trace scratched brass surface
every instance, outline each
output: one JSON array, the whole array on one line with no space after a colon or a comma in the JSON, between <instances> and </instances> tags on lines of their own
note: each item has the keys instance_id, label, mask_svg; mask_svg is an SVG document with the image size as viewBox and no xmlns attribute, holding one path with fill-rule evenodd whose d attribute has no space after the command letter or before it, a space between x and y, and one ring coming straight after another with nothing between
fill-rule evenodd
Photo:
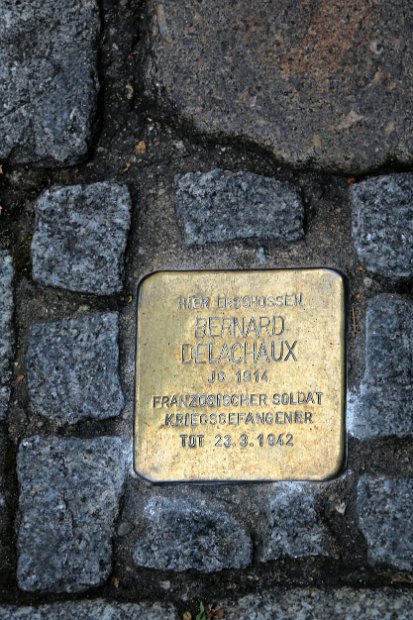
<instances>
[{"instance_id":1,"label":"scratched brass surface","mask_svg":"<svg viewBox=\"0 0 413 620\"><path fill-rule=\"evenodd\" d=\"M309 479L320 480L334 475L341 468L344 452L345 325L344 287L340 274L328 269L240 272L159 272L146 278L139 288L137 336L135 441L135 468L140 475L152 481L207 481Z\"/></svg>"}]
</instances>

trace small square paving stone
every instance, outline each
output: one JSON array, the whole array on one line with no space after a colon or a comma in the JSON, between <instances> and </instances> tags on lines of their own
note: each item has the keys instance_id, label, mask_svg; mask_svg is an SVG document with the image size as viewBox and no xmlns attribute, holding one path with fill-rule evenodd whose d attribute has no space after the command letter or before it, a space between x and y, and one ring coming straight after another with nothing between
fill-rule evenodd
<instances>
[{"instance_id":1,"label":"small square paving stone","mask_svg":"<svg viewBox=\"0 0 413 620\"><path fill-rule=\"evenodd\" d=\"M73 424L85 418L102 419L116 416L121 413L124 403L118 372L119 359L118 340L118 313L99 313L95 314L48 322L33 325L30 333L26 361L27 381L31 408L34 413L41 415L59 424Z\"/></svg>"},{"instance_id":2,"label":"small square paving stone","mask_svg":"<svg viewBox=\"0 0 413 620\"><path fill-rule=\"evenodd\" d=\"M22 0L18 2L0 0L0 98L1 102L0 121L0 159L9 159L14 163L24 163L69 165L79 160L87 153L95 113L98 84L96 65L100 26L98 6L96 0L59 0L58 8L55 0Z\"/></svg>"},{"instance_id":3,"label":"small square paving stone","mask_svg":"<svg viewBox=\"0 0 413 620\"><path fill-rule=\"evenodd\" d=\"M32 245L33 278L42 284L64 288L73 291L106 295L119 292L123 287L124 258L130 224L131 199L127 186L109 182L102 182L89 185L80 185L61 187L54 187L41 194L36 203L36 222Z\"/></svg>"},{"instance_id":4,"label":"small square paving stone","mask_svg":"<svg viewBox=\"0 0 413 620\"><path fill-rule=\"evenodd\" d=\"M0 420L6 416L10 394L10 386L12 375L12 359L13 337L12 314L13 316L13 293L12 289L13 271L12 259L9 253L4 250L0 250Z\"/></svg>"},{"instance_id":5,"label":"small square paving stone","mask_svg":"<svg viewBox=\"0 0 413 620\"><path fill-rule=\"evenodd\" d=\"M299 240L304 236L303 224L304 208L297 188L287 182L246 172L233 172L217 169L206 173L196 172L175 176L177 202L176 209L178 221L186 240L189 245L249 238L271 239L284 244Z\"/></svg>"},{"instance_id":6,"label":"small square paving stone","mask_svg":"<svg viewBox=\"0 0 413 620\"><path fill-rule=\"evenodd\" d=\"M373 564L382 563L389 564L402 570L413 571L413 478L399 479L375 478L368 476L363 476L358 483L357 492L357 505L360 527L367 541L369 561Z\"/></svg>"},{"instance_id":7,"label":"small square paving stone","mask_svg":"<svg viewBox=\"0 0 413 620\"><path fill-rule=\"evenodd\" d=\"M132 603L119 603L97 599L89 601L81 601L61 602L37 606L29 606L20 607L7 605L0 606L0 620L118 620L175 620L179 617L176 609L169 603L152 603L148 602Z\"/></svg>"},{"instance_id":8,"label":"small square paving stone","mask_svg":"<svg viewBox=\"0 0 413 620\"><path fill-rule=\"evenodd\" d=\"M216 607L225 609L225 620L409 620L413 606L413 590L405 588L358 589L346 587L334 589L301 588L289 589L282 588L278 589L273 588L271 593L256 592L235 600L219 602Z\"/></svg>"},{"instance_id":9,"label":"small square paving stone","mask_svg":"<svg viewBox=\"0 0 413 620\"><path fill-rule=\"evenodd\" d=\"M413 277L413 173L386 175L369 179L353 185L349 188L353 210L353 239L359 259L364 262L370 272L386 277Z\"/></svg>"},{"instance_id":10,"label":"small square paving stone","mask_svg":"<svg viewBox=\"0 0 413 620\"><path fill-rule=\"evenodd\" d=\"M140 533L133 550L133 560L136 566L180 572L192 569L202 573L211 573L230 568L245 568L251 564L252 556L252 541L245 528L223 509L207 505L198 500L187 501L180 499L157 496L150 499L145 506Z\"/></svg>"},{"instance_id":11,"label":"small square paving stone","mask_svg":"<svg viewBox=\"0 0 413 620\"><path fill-rule=\"evenodd\" d=\"M22 441L18 452L17 467L20 490L20 524L18 536L18 562L17 575L19 587L25 591L78 592L103 584L111 572L112 530L116 518L125 475L125 453L122 441L115 437L104 437L93 439L61 438L43 438L35 436Z\"/></svg>"},{"instance_id":12,"label":"small square paving stone","mask_svg":"<svg viewBox=\"0 0 413 620\"><path fill-rule=\"evenodd\" d=\"M10 565L13 561L14 551L8 530L10 518L10 494L1 487L0 488L0 578L10 570Z\"/></svg>"},{"instance_id":13,"label":"small square paving stone","mask_svg":"<svg viewBox=\"0 0 413 620\"><path fill-rule=\"evenodd\" d=\"M365 348L366 362L365 373L360 386L360 394L353 395L349 423L350 434L360 439L389 436L407 437L413 435L413 385L412 381L413 365L413 303L409 298L397 295L378 295L369 301L366 320L366 344Z\"/></svg>"},{"instance_id":14,"label":"small square paving stone","mask_svg":"<svg viewBox=\"0 0 413 620\"><path fill-rule=\"evenodd\" d=\"M317 497L318 493L315 486L310 483L294 482L284 482L274 484L274 491L269 500L267 513L268 523L267 531L262 540L261 561L275 560L283 556L288 556L294 558L309 556L330 556L331 544L327 529L323 523L322 517L317 507Z\"/></svg>"}]
</instances>

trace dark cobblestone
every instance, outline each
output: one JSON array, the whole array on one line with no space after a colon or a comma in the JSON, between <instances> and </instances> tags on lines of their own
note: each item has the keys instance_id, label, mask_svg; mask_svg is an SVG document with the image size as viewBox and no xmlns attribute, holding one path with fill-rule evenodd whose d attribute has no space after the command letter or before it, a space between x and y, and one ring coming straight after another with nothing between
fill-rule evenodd
<instances>
[{"instance_id":1,"label":"dark cobblestone","mask_svg":"<svg viewBox=\"0 0 413 620\"><path fill-rule=\"evenodd\" d=\"M359 394L353 396L351 404L351 417L349 421L350 433L361 439L390 436L404 437L413 435L413 386L412 382L413 362L411 353L413 342L413 303L407 298L394 295L379 295L369 302L366 323L366 367Z\"/></svg>"},{"instance_id":2,"label":"dark cobblestone","mask_svg":"<svg viewBox=\"0 0 413 620\"><path fill-rule=\"evenodd\" d=\"M373 564L382 563L389 564L403 570L413 571L413 478L401 479L375 478L368 476L363 476L358 483L357 494L357 504L360 526L368 545L368 557Z\"/></svg>"},{"instance_id":3,"label":"dark cobblestone","mask_svg":"<svg viewBox=\"0 0 413 620\"><path fill-rule=\"evenodd\" d=\"M255 237L262 239L272 239L281 243L289 243L301 239L304 235L303 225L304 209L298 191L289 183L245 172L234 173L221 170L214 170L207 173L194 172L176 176L177 200L176 210L179 224L188 245Z\"/></svg>"},{"instance_id":4,"label":"dark cobblestone","mask_svg":"<svg viewBox=\"0 0 413 620\"><path fill-rule=\"evenodd\" d=\"M28 386L31 408L33 412L61 424L73 424L85 418L102 419L117 416L121 413L124 403L118 372L119 357L118 344L118 313L101 313L32 325L26 360Z\"/></svg>"},{"instance_id":5,"label":"dark cobblestone","mask_svg":"<svg viewBox=\"0 0 413 620\"><path fill-rule=\"evenodd\" d=\"M203 573L217 572L227 568L244 568L251 563L252 551L252 541L240 524L223 510L216 510L198 501L189 502L178 499L172 499L161 497L153 497L147 503L143 512L146 525L144 533L136 543L133 552L133 560L137 566L180 572L190 569ZM236 544L234 544L234 535L236 531Z\"/></svg>"},{"instance_id":6,"label":"dark cobblestone","mask_svg":"<svg viewBox=\"0 0 413 620\"><path fill-rule=\"evenodd\" d=\"M76 617L76 620L146 620L175 620L178 616L176 609L170 604L150 603L119 603L97 599L90 601L57 603L35 607L31 606L20 607L10 606L0 606L0 620L72 620Z\"/></svg>"},{"instance_id":7,"label":"dark cobblestone","mask_svg":"<svg viewBox=\"0 0 413 620\"><path fill-rule=\"evenodd\" d=\"M130 222L131 199L126 186L107 182L81 186L55 187L44 192L38 199L36 205L36 222L32 245L33 278L45 285L66 288L72 291L87 292L103 295L119 292L123 287L124 256Z\"/></svg>"},{"instance_id":8,"label":"dark cobblestone","mask_svg":"<svg viewBox=\"0 0 413 620\"><path fill-rule=\"evenodd\" d=\"M400 590L393 590L387 587L381 590L341 588L336 590L296 589L268 594L255 594L247 596L235 602L228 602L221 605L227 610L225 620L281 620L372 620L378 618L382 620L406 620L410 617L413 606L413 591L408 589Z\"/></svg>"},{"instance_id":9,"label":"dark cobblestone","mask_svg":"<svg viewBox=\"0 0 413 620\"><path fill-rule=\"evenodd\" d=\"M350 193L353 209L353 238L359 258L367 267L370 272L386 277L413 277L413 174L393 174L369 179L351 186Z\"/></svg>"},{"instance_id":10,"label":"dark cobblestone","mask_svg":"<svg viewBox=\"0 0 413 620\"><path fill-rule=\"evenodd\" d=\"M328 532L317 509L317 502L318 492L315 487L309 483L292 482L274 484L274 491L269 501L268 512L268 530L267 535L262 542L262 550L260 556L261 561L275 560L283 556L287 556L295 558L309 556L329 556L331 545Z\"/></svg>"},{"instance_id":11,"label":"dark cobblestone","mask_svg":"<svg viewBox=\"0 0 413 620\"><path fill-rule=\"evenodd\" d=\"M7 528L9 524L9 502L10 498L9 494L5 491L3 486L0 489L0 574L8 570L10 562L10 558L13 552L10 545L10 541L8 537Z\"/></svg>"},{"instance_id":12,"label":"dark cobblestone","mask_svg":"<svg viewBox=\"0 0 413 620\"><path fill-rule=\"evenodd\" d=\"M7 446L6 437L3 425L1 425L0 428L0 575L6 574L6 573L10 566L11 559L13 554L13 550L10 543L10 538L8 534L9 521L10 517L10 501L11 497L10 490L7 486L7 480L5 468L6 462L6 454Z\"/></svg>"},{"instance_id":13,"label":"dark cobblestone","mask_svg":"<svg viewBox=\"0 0 413 620\"><path fill-rule=\"evenodd\" d=\"M73 164L86 154L90 140L98 87L96 64L100 22L96 0L61 0L58 12L54 0L24 0L19 3L1 0L0 9L2 20L0 27L0 97L2 104L0 119L0 159L10 159L13 163L58 164Z\"/></svg>"},{"instance_id":14,"label":"dark cobblestone","mask_svg":"<svg viewBox=\"0 0 413 620\"><path fill-rule=\"evenodd\" d=\"M0 420L6 416L10 394L10 386L12 375L12 363L13 329L12 319L13 311L13 293L12 289L13 271L12 259L9 253L0 249Z\"/></svg>"},{"instance_id":15,"label":"dark cobblestone","mask_svg":"<svg viewBox=\"0 0 413 620\"><path fill-rule=\"evenodd\" d=\"M47 438L33 437L22 441L19 451L17 465L20 488L20 508L21 518L18 537L18 562L17 575L19 587L25 591L78 592L103 584L110 574L112 545L111 538L125 475L125 463L122 440L112 437L83 440L72 438Z\"/></svg>"}]
</instances>

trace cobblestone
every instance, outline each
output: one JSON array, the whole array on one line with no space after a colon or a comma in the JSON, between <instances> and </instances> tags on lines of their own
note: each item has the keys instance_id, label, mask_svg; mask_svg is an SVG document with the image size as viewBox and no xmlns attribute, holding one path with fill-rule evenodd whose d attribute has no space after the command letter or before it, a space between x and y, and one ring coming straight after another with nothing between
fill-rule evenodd
<instances>
[{"instance_id":1,"label":"cobblestone","mask_svg":"<svg viewBox=\"0 0 413 620\"><path fill-rule=\"evenodd\" d=\"M118 313L100 313L32 325L26 359L28 389L31 408L33 412L61 424L73 424L85 418L102 419L117 416L121 413L124 403L118 372L119 357L118 342Z\"/></svg>"},{"instance_id":2,"label":"cobblestone","mask_svg":"<svg viewBox=\"0 0 413 620\"><path fill-rule=\"evenodd\" d=\"M411 379L413 370L413 361L411 353L413 340L413 303L407 298L394 295L378 295L369 302L366 321L366 365L364 377L361 383L359 395L354 396L349 426L351 434L360 439L389 436L407 437L413 435L413 387Z\"/></svg>"},{"instance_id":3,"label":"cobblestone","mask_svg":"<svg viewBox=\"0 0 413 620\"><path fill-rule=\"evenodd\" d=\"M357 504L360 526L368 544L368 556L371 563L386 563L403 570L413 571L413 479L399 479L375 478L368 476L363 476L359 481L357 489Z\"/></svg>"},{"instance_id":4,"label":"cobblestone","mask_svg":"<svg viewBox=\"0 0 413 620\"><path fill-rule=\"evenodd\" d=\"M13 552L10 543L7 530L9 517L8 510L9 512L9 505L8 505L10 498L9 494L5 492L4 487L0 487L0 576L3 572L5 573L9 567L11 556Z\"/></svg>"},{"instance_id":5,"label":"cobblestone","mask_svg":"<svg viewBox=\"0 0 413 620\"><path fill-rule=\"evenodd\" d=\"M272 239L282 243L289 243L301 239L304 235L303 225L304 209L298 191L289 183L245 172L234 173L217 169L206 173L196 172L176 176L177 192L177 204L176 208L178 221L188 244L201 244L253 237L264 239Z\"/></svg>"},{"instance_id":6,"label":"cobblestone","mask_svg":"<svg viewBox=\"0 0 413 620\"><path fill-rule=\"evenodd\" d=\"M12 259L9 253L0 249L0 420L6 416L10 394L10 385L12 374L12 366L13 326L12 322L13 308L13 293L12 289L13 271Z\"/></svg>"},{"instance_id":7,"label":"cobblestone","mask_svg":"<svg viewBox=\"0 0 413 620\"><path fill-rule=\"evenodd\" d=\"M21 518L18 536L18 562L17 575L19 587L25 591L78 592L103 584L108 577L111 569L111 538L125 475L125 463L122 440L112 437L82 440L75 438L42 438L38 436L23 440L19 450L17 465L20 488L20 508Z\"/></svg>"},{"instance_id":8,"label":"cobblestone","mask_svg":"<svg viewBox=\"0 0 413 620\"><path fill-rule=\"evenodd\" d=\"M86 154L91 135L98 87L96 64L100 23L97 3L93 0L62 0L57 11L55 0L24 0L18 3L1 0L0 5L2 20L0 27L0 99L2 103L0 118L0 160L8 158L14 163L56 164L61 165L73 164Z\"/></svg>"},{"instance_id":9,"label":"cobblestone","mask_svg":"<svg viewBox=\"0 0 413 620\"><path fill-rule=\"evenodd\" d=\"M288 556L294 558L319 555L330 556L330 542L327 530L323 524L321 516L317 509L317 492L312 484L297 482L287 482L274 484L274 492L270 499L267 513L268 523L268 531L262 542L262 550L260 556L261 561L275 560L283 556Z\"/></svg>"},{"instance_id":10,"label":"cobblestone","mask_svg":"<svg viewBox=\"0 0 413 620\"><path fill-rule=\"evenodd\" d=\"M341 588L336 590L304 589L300 588L287 591L280 591L270 594L260 594L248 595L234 602L225 602L221 605L226 609L225 620L282 620L339 620L387 620L406 619L410 617L413 604L413 590L382 588L382 590Z\"/></svg>"},{"instance_id":11,"label":"cobblestone","mask_svg":"<svg viewBox=\"0 0 413 620\"><path fill-rule=\"evenodd\" d=\"M251 563L252 553L252 541L242 526L222 509L216 510L197 500L190 502L184 500L161 497L153 497L147 503L144 510L144 516L146 527L143 534L134 546L133 559L137 566L180 572L190 569L203 573L212 573L228 568L244 568ZM236 532L236 544L234 544L234 532Z\"/></svg>"},{"instance_id":12,"label":"cobblestone","mask_svg":"<svg viewBox=\"0 0 413 620\"><path fill-rule=\"evenodd\" d=\"M57 603L35 607L31 606L20 607L12 606L0 606L0 620L71 620L75 619L80 620L135 620L139 619L146 620L174 620L178 617L177 610L169 603L120 603L105 601L101 599L96 599L91 601Z\"/></svg>"},{"instance_id":13,"label":"cobblestone","mask_svg":"<svg viewBox=\"0 0 413 620\"><path fill-rule=\"evenodd\" d=\"M370 272L386 277L413 277L413 174L393 174L369 179L351 186L350 193L353 210L353 238L359 258L367 267Z\"/></svg>"},{"instance_id":14,"label":"cobblestone","mask_svg":"<svg viewBox=\"0 0 413 620\"><path fill-rule=\"evenodd\" d=\"M288 164L354 172L366 171L392 160L410 164L413 159L411 139L412 77L409 69L413 59L413 47L411 33L412 6L409 0L398 0L363 3L351 0L344 7L340 0L298 2L291 0L270 6L267 0L256 0L253 13L249 0L214 3L185 0L165 0L161 3L151 5L150 51L146 69L146 92L191 123L195 129L216 137L239 138L266 148L279 160Z\"/></svg>"},{"instance_id":15,"label":"cobblestone","mask_svg":"<svg viewBox=\"0 0 413 620\"><path fill-rule=\"evenodd\" d=\"M55 187L45 191L38 199L36 205L36 223L32 246L33 278L45 285L65 288L72 291L95 293L99 295L105 295L119 292L123 285L124 258L130 221L131 199L126 186L114 183L107 182L81 186Z\"/></svg>"},{"instance_id":16,"label":"cobblestone","mask_svg":"<svg viewBox=\"0 0 413 620\"><path fill-rule=\"evenodd\" d=\"M0 575L6 572L10 563L11 558L13 551L11 547L7 529L9 524L10 497L10 493L7 487L7 482L5 474L6 448L7 450L6 438L3 425L0 428Z\"/></svg>"}]
</instances>

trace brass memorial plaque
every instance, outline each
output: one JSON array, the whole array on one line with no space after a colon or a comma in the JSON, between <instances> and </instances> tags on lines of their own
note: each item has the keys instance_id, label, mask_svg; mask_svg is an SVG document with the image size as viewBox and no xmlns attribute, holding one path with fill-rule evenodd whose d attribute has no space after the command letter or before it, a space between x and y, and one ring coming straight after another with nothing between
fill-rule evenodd
<instances>
[{"instance_id":1,"label":"brass memorial plaque","mask_svg":"<svg viewBox=\"0 0 413 620\"><path fill-rule=\"evenodd\" d=\"M327 269L304 269L238 272L158 272L146 278L140 286L138 303L135 440L135 466L138 473L150 481L239 481L305 479L322 480L334 475L341 467L344 455L345 331L345 307L343 279L337 272Z\"/></svg>"}]
</instances>

